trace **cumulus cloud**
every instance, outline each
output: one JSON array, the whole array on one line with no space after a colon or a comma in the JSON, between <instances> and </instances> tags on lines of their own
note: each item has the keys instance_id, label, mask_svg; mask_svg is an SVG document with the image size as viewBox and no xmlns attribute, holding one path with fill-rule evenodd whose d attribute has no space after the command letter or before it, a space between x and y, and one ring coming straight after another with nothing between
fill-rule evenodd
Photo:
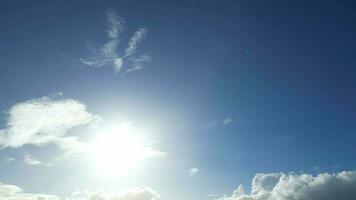
<instances>
[{"instance_id":1,"label":"cumulus cloud","mask_svg":"<svg viewBox=\"0 0 356 200\"><path fill-rule=\"evenodd\" d=\"M130 40L122 56L118 52L118 47L120 43L120 37L125 27L125 21L118 15L116 11L112 10L107 10L107 19L108 27L107 31L108 41L100 47L88 46L91 54L89 57L80 59L82 64L95 67L112 66L115 72L123 75L130 72L142 69L144 64L150 61L150 57L147 55L142 55L136 56L137 47L145 38L147 34L147 28L139 28L134 34Z\"/></svg>"},{"instance_id":2,"label":"cumulus cloud","mask_svg":"<svg viewBox=\"0 0 356 200\"><path fill-rule=\"evenodd\" d=\"M193 176L197 174L198 172L199 174L199 169L197 168L193 168L189 169L188 175L191 176Z\"/></svg>"},{"instance_id":3,"label":"cumulus cloud","mask_svg":"<svg viewBox=\"0 0 356 200\"><path fill-rule=\"evenodd\" d=\"M72 136L66 136L69 130L75 127L92 124L100 120L100 117L90 113L86 110L86 106L81 102L71 99L62 99L56 100L50 97L41 97L43 98L34 99L19 103L12 106L7 113L6 123L6 127L0 130L0 148L18 148L25 145L44 146L50 144L55 145L65 152L66 157L83 150L85 145L78 141L76 137ZM25 158L25 162L34 164L37 163L27 155Z\"/></svg>"},{"instance_id":4,"label":"cumulus cloud","mask_svg":"<svg viewBox=\"0 0 356 200\"><path fill-rule=\"evenodd\" d=\"M356 199L356 171L345 171L335 174L323 173L316 176L313 176L309 174L300 174L300 175L292 173L287 174L281 173L260 174L256 174L252 181L251 194L246 194L243 187L241 185L235 190L231 196L225 196L218 199L221 200L337 200L345 200Z\"/></svg>"},{"instance_id":5,"label":"cumulus cloud","mask_svg":"<svg viewBox=\"0 0 356 200\"><path fill-rule=\"evenodd\" d=\"M54 195L40 194L34 194L26 193L19 187L15 185L12 185L4 184L0 182L0 199L3 200L59 200L59 198L58 197Z\"/></svg>"}]
</instances>

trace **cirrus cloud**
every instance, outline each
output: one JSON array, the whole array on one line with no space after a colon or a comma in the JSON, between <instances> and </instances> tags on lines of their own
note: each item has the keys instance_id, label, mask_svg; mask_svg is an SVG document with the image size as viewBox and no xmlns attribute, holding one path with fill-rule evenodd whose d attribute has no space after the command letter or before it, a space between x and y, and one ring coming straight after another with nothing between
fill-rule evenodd
<instances>
[{"instance_id":1,"label":"cirrus cloud","mask_svg":"<svg viewBox=\"0 0 356 200\"><path fill-rule=\"evenodd\" d=\"M115 73L119 74L124 75L130 72L142 69L145 63L150 62L151 58L147 55L136 55L137 48L140 43L146 38L147 32L147 28L140 28L134 33L129 42L125 50L121 56L118 52L118 47L121 41L121 35L125 28L125 22L123 18L119 16L115 10L108 10L106 14L108 26L107 33L108 41L102 45L97 46L88 46L90 52L90 56L80 59L81 63L87 66L96 67L113 66Z\"/></svg>"}]
</instances>

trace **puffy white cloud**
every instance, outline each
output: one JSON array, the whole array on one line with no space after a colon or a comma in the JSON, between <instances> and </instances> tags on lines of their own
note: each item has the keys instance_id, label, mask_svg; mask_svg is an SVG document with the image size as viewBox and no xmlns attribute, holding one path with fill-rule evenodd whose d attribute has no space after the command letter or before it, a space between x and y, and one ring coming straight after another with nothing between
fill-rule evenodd
<instances>
[{"instance_id":1,"label":"puffy white cloud","mask_svg":"<svg viewBox=\"0 0 356 200\"><path fill-rule=\"evenodd\" d=\"M251 194L246 194L243 187L239 186L230 197L226 196L219 199L220 200L345 200L356 199L356 171L345 171L335 174L323 173L316 176L305 174L298 175L293 173L285 174L281 173L261 174L256 174L252 182Z\"/></svg>"},{"instance_id":2,"label":"puffy white cloud","mask_svg":"<svg viewBox=\"0 0 356 200\"><path fill-rule=\"evenodd\" d=\"M199 173L199 169L197 168L192 168L190 169L189 170L188 175L190 176L197 175L195 174Z\"/></svg>"},{"instance_id":3,"label":"puffy white cloud","mask_svg":"<svg viewBox=\"0 0 356 200\"><path fill-rule=\"evenodd\" d=\"M54 195L40 194L36 194L24 193L22 189L19 187L15 185L12 185L4 184L0 182L0 199L3 200L59 200L59 198L58 197Z\"/></svg>"},{"instance_id":4,"label":"puffy white cloud","mask_svg":"<svg viewBox=\"0 0 356 200\"><path fill-rule=\"evenodd\" d=\"M71 99L62 99L56 100L49 97L41 97L43 98L33 99L13 105L7 113L8 115L5 129L0 129L0 148L18 148L28 144L36 146L42 146L50 144L55 145L64 151L66 156L76 153L83 150L85 145L78 141L76 137L72 136L66 136L69 130L75 127L83 125L90 125L100 120L100 117L92 114L87 111L85 105L78 101ZM25 158L25 162L35 164L39 164L27 155Z\"/></svg>"},{"instance_id":5,"label":"puffy white cloud","mask_svg":"<svg viewBox=\"0 0 356 200\"><path fill-rule=\"evenodd\" d=\"M118 52L118 46L120 42L120 36L124 29L125 21L119 16L115 10L107 10L107 16L108 30L107 28L108 41L101 46L97 47L90 46L91 54L89 57L80 59L83 64L89 66L95 67L112 66L116 73L122 73L122 75L134 71L142 69L144 64L151 60L149 56L145 55L135 56L138 44L142 42L145 38L147 34L147 28L139 28L134 34L128 44L122 57Z\"/></svg>"}]
</instances>

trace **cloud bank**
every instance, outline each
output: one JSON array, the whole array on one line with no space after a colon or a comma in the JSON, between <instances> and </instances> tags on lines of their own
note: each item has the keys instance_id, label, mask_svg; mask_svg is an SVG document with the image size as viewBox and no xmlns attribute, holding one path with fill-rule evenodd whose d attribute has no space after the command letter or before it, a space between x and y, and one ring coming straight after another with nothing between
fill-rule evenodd
<instances>
[{"instance_id":1,"label":"cloud bank","mask_svg":"<svg viewBox=\"0 0 356 200\"><path fill-rule=\"evenodd\" d=\"M225 196L218 199L221 200L345 200L356 199L356 171L346 171L335 174L323 173L316 176L305 174L298 175L293 173L287 174L280 173L260 174L256 174L252 181L252 189L250 194L246 194L242 185L241 185L235 190L231 196Z\"/></svg>"},{"instance_id":2,"label":"cloud bank","mask_svg":"<svg viewBox=\"0 0 356 200\"><path fill-rule=\"evenodd\" d=\"M19 187L15 185L4 184L0 182L0 199L3 200L158 200L160 197L159 193L148 187L137 188L126 191L121 194L108 194L103 191L93 192L89 191L81 192L74 192L70 197L62 198L55 195L41 194L36 194L26 193Z\"/></svg>"},{"instance_id":3,"label":"cloud bank","mask_svg":"<svg viewBox=\"0 0 356 200\"><path fill-rule=\"evenodd\" d=\"M89 66L96 67L112 66L115 72L123 75L130 72L138 70L143 68L143 65L151 60L148 55L142 55L136 56L136 51L138 46L145 38L147 34L147 28L139 28L134 34L130 40L122 56L118 52L118 47L120 43L120 37L125 28L125 21L118 15L116 11L112 10L108 10L106 15L107 19L108 27L107 31L108 41L101 46L97 47L90 46L91 55L89 57L80 59L82 64Z\"/></svg>"}]
</instances>

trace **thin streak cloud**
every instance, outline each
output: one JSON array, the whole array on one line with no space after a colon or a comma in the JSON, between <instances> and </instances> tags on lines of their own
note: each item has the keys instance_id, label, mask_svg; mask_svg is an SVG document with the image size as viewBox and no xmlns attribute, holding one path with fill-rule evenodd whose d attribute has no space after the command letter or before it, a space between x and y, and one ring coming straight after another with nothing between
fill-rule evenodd
<instances>
[{"instance_id":1,"label":"thin streak cloud","mask_svg":"<svg viewBox=\"0 0 356 200\"><path fill-rule=\"evenodd\" d=\"M134 34L128 43L128 44L123 55L120 55L118 48L121 41L121 35L125 28L125 20L117 14L116 10L108 10L106 14L107 21L108 27L106 31L108 39L105 43L100 46L93 46L90 42L88 45L88 49L90 52L90 56L82 58L80 60L82 64L88 66L93 67L97 67L112 66L116 74L124 75L131 72L143 69L144 64L150 62L151 58L147 55L136 55L137 50L137 46L146 38L147 32L147 28L139 28Z\"/></svg>"}]
</instances>

